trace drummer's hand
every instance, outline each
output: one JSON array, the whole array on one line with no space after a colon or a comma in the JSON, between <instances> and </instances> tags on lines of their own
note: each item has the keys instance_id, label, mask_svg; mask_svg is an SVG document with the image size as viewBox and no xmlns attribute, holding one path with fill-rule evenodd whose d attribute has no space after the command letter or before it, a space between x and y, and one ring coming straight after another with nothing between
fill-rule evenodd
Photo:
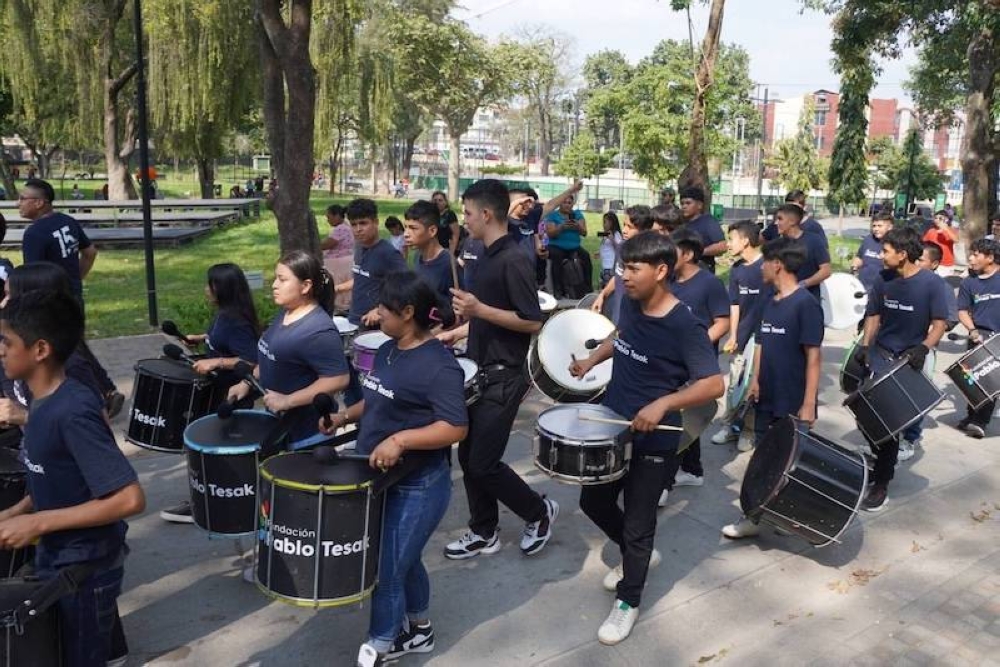
<instances>
[{"instance_id":1,"label":"drummer's hand","mask_svg":"<svg viewBox=\"0 0 1000 667\"><path fill-rule=\"evenodd\" d=\"M599 293L594 302L591 306L590 310L597 313L602 313L603 309L604 302L604 298L603 293Z\"/></svg>"},{"instance_id":2,"label":"drummer's hand","mask_svg":"<svg viewBox=\"0 0 1000 667\"><path fill-rule=\"evenodd\" d=\"M322 434L330 436L335 434L338 429L346 425L346 417L341 413L331 413L320 418L318 422L318 429Z\"/></svg>"},{"instance_id":3,"label":"drummer's hand","mask_svg":"<svg viewBox=\"0 0 1000 667\"><path fill-rule=\"evenodd\" d=\"M464 337L463 331L459 328L456 328L448 330L442 330L435 334L435 337L442 343L449 346L453 345Z\"/></svg>"},{"instance_id":4,"label":"drummer's hand","mask_svg":"<svg viewBox=\"0 0 1000 667\"><path fill-rule=\"evenodd\" d=\"M759 381L755 378L752 379L747 392L747 400L751 402L755 403L759 400L760 390Z\"/></svg>"},{"instance_id":5,"label":"drummer's hand","mask_svg":"<svg viewBox=\"0 0 1000 667\"><path fill-rule=\"evenodd\" d=\"M579 360L574 358L568 369L572 377L576 378L580 378L584 376L593 368L593 364L587 359Z\"/></svg>"},{"instance_id":6,"label":"drummer's hand","mask_svg":"<svg viewBox=\"0 0 1000 667\"><path fill-rule=\"evenodd\" d=\"M266 408L273 413L277 413L284 412L294 407L289 396L284 394L268 390L263 397L263 402Z\"/></svg>"},{"instance_id":7,"label":"drummer's hand","mask_svg":"<svg viewBox=\"0 0 1000 667\"><path fill-rule=\"evenodd\" d=\"M13 424L23 423L22 418L25 412L21 406L11 399L5 398L0 398L0 426L5 428Z\"/></svg>"},{"instance_id":8,"label":"drummer's hand","mask_svg":"<svg viewBox=\"0 0 1000 667\"><path fill-rule=\"evenodd\" d=\"M472 293L455 288L451 288L452 300L452 306L456 316L460 317L467 320L476 317L481 303Z\"/></svg>"},{"instance_id":9,"label":"drummer's hand","mask_svg":"<svg viewBox=\"0 0 1000 667\"><path fill-rule=\"evenodd\" d=\"M969 331L969 341L974 344L978 344L982 342L982 337L978 329L973 329Z\"/></svg>"},{"instance_id":10,"label":"drummer's hand","mask_svg":"<svg viewBox=\"0 0 1000 667\"><path fill-rule=\"evenodd\" d=\"M361 319L362 323L367 327L373 327L379 324L380 320L377 307L372 309L363 315Z\"/></svg>"},{"instance_id":11,"label":"drummer's hand","mask_svg":"<svg viewBox=\"0 0 1000 667\"><path fill-rule=\"evenodd\" d=\"M731 336L726 342L723 347L723 352L727 354L732 354L736 349L736 341L735 337Z\"/></svg>"},{"instance_id":12,"label":"drummer's hand","mask_svg":"<svg viewBox=\"0 0 1000 667\"><path fill-rule=\"evenodd\" d=\"M660 407L655 402L647 405L640 410L632 421L632 430L638 432L651 432L655 430L666 414L666 410Z\"/></svg>"},{"instance_id":13,"label":"drummer's hand","mask_svg":"<svg viewBox=\"0 0 1000 667\"><path fill-rule=\"evenodd\" d=\"M233 404L248 396L250 392L250 388L247 383L241 381L232 386L227 393L227 401Z\"/></svg>"},{"instance_id":14,"label":"drummer's hand","mask_svg":"<svg viewBox=\"0 0 1000 667\"><path fill-rule=\"evenodd\" d=\"M395 433L381 442L372 452L369 458L369 465L373 468L385 471L397 464L405 451L401 441Z\"/></svg>"},{"instance_id":15,"label":"drummer's hand","mask_svg":"<svg viewBox=\"0 0 1000 667\"><path fill-rule=\"evenodd\" d=\"M817 413L815 403L806 403L804 402L798 412L798 418L811 426L816 421Z\"/></svg>"},{"instance_id":16,"label":"drummer's hand","mask_svg":"<svg viewBox=\"0 0 1000 667\"><path fill-rule=\"evenodd\" d=\"M23 548L36 542L41 535L41 529L37 514L22 514L0 522L0 547L7 549Z\"/></svg>"},{"instance_id":17,"label":"drummer's hand","mask_svg":"<svg viewBox=\"0 0 1000 667\"><path fill-rule=\"evenodd\" d=\"M206 375L220 369L222 365L222 360L219 358L215 358L211 359L200 359L192 364L192 369L199 374Z\"/></svg>"},{"instance_id":18,"label":"drummer's hand","mask_svg":"<svg viewBox=\"0 0 1000 667\"><path fill-rule=\"evenodd\" d=\"M869 350L867 346L859 346L855 352L853 358L858 364L865 368L869 367L868 366L869 358Z\"/></svg>"}]
</instances>

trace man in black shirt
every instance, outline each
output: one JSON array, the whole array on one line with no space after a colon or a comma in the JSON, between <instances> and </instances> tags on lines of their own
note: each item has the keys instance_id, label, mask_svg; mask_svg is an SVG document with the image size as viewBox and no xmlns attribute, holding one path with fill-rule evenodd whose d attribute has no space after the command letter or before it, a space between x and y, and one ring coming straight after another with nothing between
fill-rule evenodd
<instances>
[{"instance_id":1,"label":"man in black shirt","mask_svg":"<svg viewBox=\"0 0 1000 667\"><path fill-rule=\"evenodd\" d=\"M467 437L459 444L459 458L470 508L469 528L461 538L447 545L444 555L452 559L466 559L482 553L492 554L500 550L498 502L502 502L527 523L521 539L521 551L527 555L538 553L551 537L551 525L558 514L559 504L534 492L502 459L520 402L528 387L525 363L531 336L541 329L541 313L535 287L533 265L508 232L509 193L500 180L484 179L473 184L463 195L465 223L472 237L483 242L486 252L477 260L476 277L472 292L452 290L455 315L468 321L467 325L439 335L447 344L468 335L468 357L478 364L484 378L481 398L469 408L469 428Z\"/></svg>"}]
</instances>

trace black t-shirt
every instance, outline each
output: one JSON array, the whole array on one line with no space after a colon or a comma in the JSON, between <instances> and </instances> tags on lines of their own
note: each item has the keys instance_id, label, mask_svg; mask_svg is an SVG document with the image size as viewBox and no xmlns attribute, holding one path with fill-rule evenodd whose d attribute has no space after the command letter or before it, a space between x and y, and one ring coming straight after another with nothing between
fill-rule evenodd
<instances>
[{"instance_id":1,"label":"black t-shirt","mask_svg":"<svg viewBox=\"0 0 1000 667\"><path fill-rule=\"evenodd\" d=\"M1000 332L1000 271L996 271L988 279L975 275L971 275L963 280L959 288L958 303L958 310L969 311L977 329L987 332Z\"/></svg>"},{"instance_id":2,"label":"black t-shirt","mask_svg":"<svg viewBox=\"0 0 1000 667\"><path fill-rule=\"evenodd\" d=\"M91 241L75 219L62 213L55 212L31 223L24 232L22 243L23 260L25 264L41 261L48 261L62 266L69 276L72 292L78 296L82 296L82 279L80 273L79 251L92 246Z\"/></svg>"},{"instance_id":3,"label":"black t-shirt","mask_svg":"<svg viewBox=\"0 0 1000 667\"><path fill-rule=\"evenodd\" d=\"M739 321L737 333L737 350L742 351L751 336L757 331L765 305L773 295L773 286L764 282L762 272L763 259L760 257L750 264L740 258L731 268L729 286L730 304L739 306Z\"/></svg>"},{"instance_id":4,"label":"black t-shirt","mask_svg":"<svg viewBox=\"0 0 1000 667\"><path fill-rule=\"evenodd\" d=\"M770 298L766 302L756 340L761 352L761 360L759 380L760 396L758 403L760 409L779 417L791 414L797 414L803 403L806 378L806 347L821 347L824 334L824 320L821 304L806 290L799 288L783 299Z\"/></svg>"},{"instance_id":5,"label":"black t-shirt","mask_svg":"<svg viewBox=\"0 0 1000 667\"><path fill-rule=\"evenodd\" d=\"M40 511L73 507L114 492L136 481L138 476L119 448L102 414L102 402L92 391L72 378L67 378L51 395L31 403L29 420L24 429L24 451L28 488L35 510ZM36 555L36 567L46 573L73 563L108 560L117 557L124 543L127 527L124 521L116 521L111 524L49 533L41 538Z\"/></svg>"},{"instance_id":6,"label":"black t-shirt","mask_svg":"<svg viewBox=\"0 0 1000 667\"><path fill-rule=\"evenodd\" d=\"M357 440L357 452L369 455L383 440L400 431L424 427L441 420L455 426L465 426L468 422L464 391L464 373L453 354L437 340L430 340L410 350L400 350L392 340L377 350L372 373L360 380L365 402ZM447 457L448 448L420 453L431 462ZM417 452L407 452L408 457Z\"/></svg>"},{"instance_id":7,"label":"black t-shirt","mask_svg":"<svg viewBox=\"0 0 1000 667\"><path fill-rule=\"evenodd\" d=\"M806 259L796 274L799 281L805 280L813 276L819 269L822 264L830 264L830 258L827 246L824 240L817 235L803 232L795 241L804 247L806 254ZM817 285L807 289L817 300L821 299L821 286Z\"/></svg>"},{"instance_id":8,"label":"black t-shirt","mask_svg":"<svg viewBox=\"0 0 1000 667\"><path fill-rule=\"evenodd\" d=\"M874 343L895 355L922 343L927 336L928 330L933 320L948 320L948 307L944 292L937 281L942 280L935 274L921 269L909 278L903 278L893 271L883 271L873 284L866 311L866 316L880 315L880 325Z\"/></svg>"},{"instance_id":9,"label":"black t-shirt","mask_svg":"<svg viewBox=\"0 0 1000 667\"><path fill-rule=\"evenodd\" d=\"M458 224L458 218L454 211L450 209L446 209L440 216L438 224L438 232L437 237L443 248L449 248L451 243L452 235L451 225Z\"/></svg>"},{"instance_id":10,"label":"black t-shirt","mask_svg":"<svg viewBox=\"0 0 1000 667\"><path fill-rule=\"evenodd\" d=\"M371 248L365 248L358 243L355 247L354 264L352 268L353 277L352 300L348 318L351 323L359 324L363 316L378 305L378 298L385 276L393 272L406 271L407 265L401 254L386 240L380 239Z\"/></svg>"},{"instance_id":11,"label":"black t-shirt","mask_svg":"<svg viewBox=\"0 0 1000 667\"><path fill-rule=\"evenodd\" d=\"M535 282L534 266L517 246L512 237L508 234L501 237L486 249L475 271L476 279L470 291L484 304L503 310L516 312L521 319L540 323L542 317ZM515 332L498 326L479 318L473 318L470 323L467 356L483 367L498 364L516 368L524 364L531 338L531 334Z\"/></svg>"},{"instance_id":12,"label":"black t-shirt","mask_svg":"<svg viewBox=\"0 0 1000 667\"><path fill-rule=\"evenodd\" d=\"M704 213L685 224L684 228L699 234L705 248L720 242L725 241L725 235L718 220L709 214ZM702 263L710 272L715 273L715 257L706 255L702 259Z\"/></svg>"},{"instance_id":13,"label":"black t-shirt","mask_svg":"<svg viewBox=\"0 0 1000 667\"><path fill-rule=\"evenodd\" d=\"M679 389L689 382L719 374L717 355L708 338L706 328L682 302L678 304L662 317L652 317L644 314L638 302L626 296L621 301L617 334L613 341L614 347L612 375L603 403L630 421L643 407ZM649 433L633 435L633 449L639 452L663 452L676 449L680 435L675 431L654 431ZM662 424L680 425L681 417L679 412L665 414Z\"/></svg>"}]
</instances>

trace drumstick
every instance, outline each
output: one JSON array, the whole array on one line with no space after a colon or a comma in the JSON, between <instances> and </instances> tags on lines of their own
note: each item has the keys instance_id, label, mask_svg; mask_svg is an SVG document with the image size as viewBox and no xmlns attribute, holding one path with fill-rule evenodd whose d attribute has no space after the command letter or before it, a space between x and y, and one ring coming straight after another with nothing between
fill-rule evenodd
<instances>
[{"instance_id":1,"label":"drumstick","mask_svg":"<svg viewBox=\"0 0 1000 667\"><path fill-rule=\"evenodd\" d=\"M449 247L444 250L448 254L453 282L453 286L455 290L462 289L458 279L457 263L455 255ZM461 322L462 318L456 316L456 323Z\"/></svg>"},{"instance_id":2,"label":"drumstick","mask_svg":"<svg viewBox=\"0 0 1000 667\"><path fill-rule=\"evenodd\" d=\"M609 424L627 426L631 426L632 422L626 420L612 419L600 417L584 414L578 411L578 418L581 420ZM664 431L684 431L683 427L667 425L657 425L654 429Z\"/></svg>"}]
</instances>

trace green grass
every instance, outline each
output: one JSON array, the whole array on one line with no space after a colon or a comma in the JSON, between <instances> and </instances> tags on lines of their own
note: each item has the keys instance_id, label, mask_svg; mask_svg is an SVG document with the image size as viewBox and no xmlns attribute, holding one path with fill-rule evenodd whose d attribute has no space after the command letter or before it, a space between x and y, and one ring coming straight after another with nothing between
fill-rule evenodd
<instances>
[{"instance_id":1,"label":"green grass","mask_svg":"<svg viewBox=\"0 0 1000 667\"><path fill-rule=\"evenodd\" d=\"M271 212L264 210L260 219L216 230L185 247L155 250L155 261L160 322L173 319L184 332L203 332L213 316L204 298L205 273L212 264L228 261L238 264L246 271L263 271L265 288L254 293L261 320L267 322L275 312L269 288L279 251L276 220ZM144 258L142 250L101 250L93 270L85 283L89 338L99 338L147 333L154 331L148 324ZM835 270L845 270L847 264L837 253L837 248L846 248L852 255L858 244L856 240L830 236L831 250ZM184 196L184 192L197 190L192 178L172 179L168 177L161 182L166 196ZM328 229L321 215L330 203L345 203L349 198L333 198L316 193L310 203L317 215L321 234L326 234ZM410 200L387 199L377 201L381 219L393 215L401 218ZM584 244L590 253L597 252L600 239L595 235L601 228L601 214L586 213L590 233ZM720 277L726 280L730 262L724 258L720 263ZM596 282L600 273L599 259L594 258ZM223 179L224 191L232 184Z\"/></svg>"}]
</instances>

